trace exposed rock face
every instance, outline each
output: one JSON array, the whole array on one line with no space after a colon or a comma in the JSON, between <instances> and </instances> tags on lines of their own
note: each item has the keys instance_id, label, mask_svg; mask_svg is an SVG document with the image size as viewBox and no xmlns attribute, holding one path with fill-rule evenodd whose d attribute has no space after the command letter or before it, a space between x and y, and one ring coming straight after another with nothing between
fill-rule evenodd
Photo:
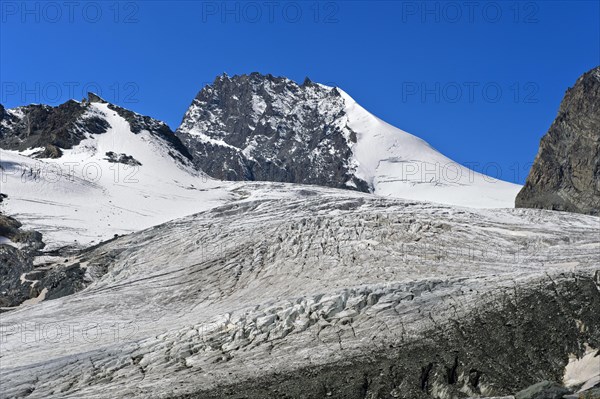
<instances>
[{"instance_id":1,"label":"exposed rock face","mask_svg":"<svg viewBox=\"0 0 600 399\"><path fill-rule=\"evenodd\" d=\"M120 163L131 166L141 166L142 164L133 157L129 155L122 153L117 154L112 151L110 151L106 153L106 158L109 162L114 163Z\"/></svg>"},{"instance_id":2,"label":"exposed rock face","mask_svg":"<svg viewBox=\"0 0 600 399\"><path fill-rule=\"evenodd\" d=\"M21 229L22 224L14 218L0 214L0 238L8 239L8 242L0 242L0 313L10 310L31 299L48 300L59 298L79 291L86 287L96 276L106 273L106 265L111 258L111 252L107 253L93 247L68 255L58 256L64 251L51 251L49 258L54 260L38 264L34 262L35 257L43 254L40 250L45 246L42 240L42 234L36 231L26 230Z\"/></svg>"},{"instance_id":3,"label":"exposed rock face","mask_svg":"<svg viewBox=\"0 0 600 399\"><path fill-rule=\"evenodd\" d=\"M21 229L22 224L14 218L0 214L0 238L3 240L10 240L9 243L0 242L0 308L15 306L30 298L38 296L34 293L29 284L25 284L21 277L25 274L33 270L33 255L39 250L43 248L42 236L39 232L22 230Z\"/></svg>"},{"instance_id":4,"label":"exposed rock face","mask_svg":"<svg viewBox=\"0 0 600 399\"><path fill-rule=\"evenodd\" d=\"M16 306L28 299L32 298L29 284L22 284L20 277L23 273L30 272L33 268L31 257L24 252L10 245L0 244L0 308Z\"/></svg>"},{"instance_id":5,"label":"exposed rock face","mask_svg":"<svg viewBox=\"0 0 600 399\"><path fill-rule=\"evenodd\" d=\"M350 188L368 192L368 184L354 175L355 166L351 161L352 155L351 146L356 140L356 134L346 126L344 111L344 101L337 89L313 83L307 79L301 86L288 79L253 73L249 75L229 77L225 75L217 77L213 84L202 89L192 103L176 133L191 151L196 166L212 177L229 180L256 180L313 184L341 188Z\"/></svg>"},{"instance_id":6,"label":"exposed rock face","mask_svg":"<svg viewBox=\"0 0 600 399\"><path fill-rule=\"evenodd\" d=\"M515 399L562 399L564 395L571 393L570 390L556 383L549 381L543 381L538 383L519 392L515 395Z\"/></svg>"},{"instance_id":7,"label":"exposed rock face","mask_svg":"<svg viewBox=\"0 0 600 399\"><path fill-rule=\"evenodd\" d=\"M64 149L69 149L78 144L86 137L85 133L100 134L105 132L109 126L105 120L94 116L83 118L86 110L85 104L70 100L56 107L34 104L4 111L4 115L0 123L0 148L23 151L28 149L41 147L49 149L57 147ZM53 156L52 151L45 151L41 156ZM58 152L54 156L61 156Z\"/></svg>"},{"instance_id":8,"label":"exposed rock face","mask_svg":"<svg viewBox=\"0 0 600 399\"><path fill-rule=\"evenodd\" d=\"M14 218L6 216L0 213L0 237L5 237L13 242L21 245L23 250L26 250L30 252L34 252L43 248L44 244L42 241L42 235L38 232L35 231L21 230L22 224Z\"/></svg>"},{"instance_id":9,"label":"exposed rock face","mask_svg":"<svg viewBox=\"0 0 600 399\"><path fill-rule=\"evenodd\" d=\"M64 149L71 149L89 136L105 133L110 127L108 121L96 114L88 112L90 103L107 103L103 99L92 93L88 93L88 99L80 102L70 100L56 107L45 105L34 104L7 110L0 105L0 148L21 151L34 148L44 148L33 155L39 158L61 158ZM170 155L175 158L192 158L181 142L165 123L146 116L141 115L109 103L109 108L127 120L133 133L137 134L145 130L158 137L168 142L172 149Z\"/></svg>"},{"instance_id":10,"label":"exposed rock face","mask_svg":"<svg viewBox=\"0 0 600 399\"><path fill-rule=\"evenodd\" d=\"M546 135L542 138L539 151L525 185L516 198L516 207L551 209L596 215L600 214L600 67L596 67L579 78L573 88L568 89L560 106L558 115Z\"/></svg>"}]
</instances>

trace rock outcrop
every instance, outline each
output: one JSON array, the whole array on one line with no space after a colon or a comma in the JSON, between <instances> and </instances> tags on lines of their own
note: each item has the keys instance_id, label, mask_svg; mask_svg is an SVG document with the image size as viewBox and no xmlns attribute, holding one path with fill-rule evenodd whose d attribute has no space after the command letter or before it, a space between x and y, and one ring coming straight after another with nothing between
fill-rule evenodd
<instances>
[{"instance_id":1,"label":"rock outcrop","mask_svg":"<svg viewBox=\"0 0 600 399\"><path fill-rule=\"evenodd\" d=\"M346 126L343 98L337 89L314 83L307 79L300 85L286 78L253 73L230 77L224 74L216 78L213 84L203 88L193 101L176 133L190 150L197 167L213 177L228 180L255 180L312 184L369 191L368 184L354 175L351 145L356 142L356 134Z\"/></svg>"},{"instance_id":2,"label":"rock outcrop","mask_svg":"<svg viewBox=\"0 0 600 399\"><path fill-rule=\"evenodd\" d=\"M21 151L34 148L44 148L39 157L60 157L61 153L57 148L69 149L78 144L86 137L86 133L99 134L106 132L109 126L105 120L96 116L84 117L87 105L70 99L65 103L55 107L38 104L33 104L9 110L3 110L0 122L0 148Z\"/></svg>"},{"instance_id":3,"label":"rock outcrop","mask_svg":"<svg viewBox=\"0 0 600 399\"><path fill-rule=\"evenodd\" d=\"M21 229L22 225L18 220L0 213L0 237L3 237L18 245L22 249L32 253L42 249L44 246L41 233L36 231L24 230Z\"/></svg>"},{"instance_id":4,"label":"rock outcrop","mask_svg":"<svg viewBox=\"0 0 600 399\"><path fill-rule=\"evenodd\" d=\"M573 88L568 89L560 106L558 115L545 136L541 140L539 151L525 185L516 198L516 207L525 208L537 208L581 213L595 215L600 215L600 67L596 67L579 78Z\"/></svg>"},{"instance_id":5,"label":"rock outcrop","mask_svg":"<svg viewBox=\"0 0 600 399\"><path fill-rule=\"evenodd\" d=\"M39 104L33 104L12 109L6 109L0 105L0 148L4 149L21 151L33 149L40 149L32 155L38 158L60 158L63 154L63 150L72 148L91 136L106 133L111 126L109 122L102 116L90 111L90 104L95 103L107 104L105 100L93 93L88 93L88 98L81 101L70 100L56 107ZM145 131L167 142L170 148L169 154L174 158L184 162L192 158L188 151L170 128L163 122L131 111L113 104L108 104L109 109L114 111L122 117L129 123L131 132L135 134Z\"/></svg>"},{"instance_id":6,"label":"rock outcrop","mask_svg":"<svg viewBox=\"0 0 600 399\"><path fill-rule=\"evenodd\" d=\"M542 381L527 388L519 392L515 395L515 399L562 399L566 395L572 393L570 390L554 382L548 381Z\"/></svg>"},{"instance_id":7,"label":"rock outcrop","mask_svg":"<svg viewBox=\"0 0 600 399\"><path fill-rule=\"evenodd\" d=\"M33 256L45 245L42 241L42 236L39 232L23 230L21 228L22 224L14 218L6 216L0 213L0 308L15 306L37 295L33 293L29 284L24 284L25 282L22 277L27 273L33 270Z\"/></svg>"},{"instance_id":8,"label":"rock outcrop","mask_svg":"<svg viewBox=\"0 0 600 399\"><path fill-rule=\"evenodd\" d=\"M50 257L55 261L35 263L36 256L45 255L42 251L45 245L42 239L42 235L39 231L21 229L22 225L17 219L0 214L0 313L7 311L29 301L39 301L59 298L63 296L72 294L84 288L89 281L86 271L77 257L71 257L65 260L60 251L53 251Z\"/></svg>"}]
</instances>

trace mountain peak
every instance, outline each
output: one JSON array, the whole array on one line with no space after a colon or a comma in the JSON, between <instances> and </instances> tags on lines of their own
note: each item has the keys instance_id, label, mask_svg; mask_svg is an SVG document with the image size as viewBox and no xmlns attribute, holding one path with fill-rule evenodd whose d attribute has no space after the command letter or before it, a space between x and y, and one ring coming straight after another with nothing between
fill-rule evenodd
<instances>
[{"instance_id":1,"label":"mountain peak","mask_svg":"<svg viewBox=\"0 0 600 399\"><path fill-rule=\"evenodd\" d=\"M21 151L44 148L46 150L34 152L34 156L40 158L60 158L63 154L63 150L67 150L79 145L83 140L106 133L111 129L117 129L119 134L138 134L145 131L162 140L165 146L169 148L171 156L183 163L189 162L191 156L172 130L163 122L134 112L110 103L103 99L99 95L89 92L87 98L80 102L69 100L57 106L51 106L39 104L33 104L10 110L0 109L0 148ZM113 118L113 112L105 113L110 109L127 124L120 123Z\"/></svg>"},{"instance_id":2,"label":"mountain peak","mask_svg":"<svg viewBox=\"0 0 600 399\"><path fill-rule=\"evenodd\" d=\"M196 167L213 177L226 180L255 180L310 184L349 189L414 199L431 199L433 193L442 202L471 206L511 206L519 186L504 182L490 183L483 176L452 162L421 139L385 123L368 112L340 89L315 83L307 77L301 85L287 78L254 72L223 79L202 89L193 101L176 133L192 154ZM437 170L433 176L426 171L437 165L449 165L459 172L447 178L449 171ZM494 191L493 199L488 201L467 193L487 191Z\"/></svg>"},{"instance_id":3,"label":"mountain peak","mask_svg":"<svg viewBox=\"0 0 600 399\"><path fill-rule=\"evenodd\" d=\"M229 82L233 82L239 84L245 84L250 82L255 84L259 83L270 82L293 82L286 77L276 76L270 73L264 74L258 71L254 71L247 74L237 74L230 76L225 72L217 76L213 82L212 86L213 86Z\"/></svg>"},{"instance_id":4,"label":"mountain peak","mask_svg":"<svg viewBox=\"0 0 600 399\"><path fill-rule=\"evenodd\" d=\"M353 175L354 166L348 163L351 153L351 146L355 137L345 126L344 117L345 103L339 92L330 88L312 83L308 78L302 86L287 78L253 72L218 80L215 84L205 87L199 92L185 116L177 133L196 155L196 166L214 177L232 180L261 180L306 183L368 191L368 185Z\"/></svg>"},{"instance_id":5,"label":"mountain peak","mask_svg":"<svg viewBox=\"0 0 600 399\"><path fill-rule=\"evenodd\" d=\"M91 92L88 92L87 97L88 95L88 102L91 103L104 103L104 104L108 103L108 102L95 93Z\"/></svg>"},{"instance_id":6,"label":"mountain peak","mask_svg":"<svg viewBox=\"0 0 600 399\"><path fill-rule=\"evenodd\" d=\"M214 79L213 84L214 85L215 85L226 80L228 80L230 79L229 75L225 72L224 72L220 75L219 75Z\"/></svg>"},{"instance_id":7,"label":"mountain peak","mask_svg":"<svg viewBox=\"0 0 600 399\"><path fill-rule=\"evenodd\" d=\"M307 86L314 85L314 84L311 79L307 76L306 76L302 84L303 87Z\"/></svg>"}]
</instances>

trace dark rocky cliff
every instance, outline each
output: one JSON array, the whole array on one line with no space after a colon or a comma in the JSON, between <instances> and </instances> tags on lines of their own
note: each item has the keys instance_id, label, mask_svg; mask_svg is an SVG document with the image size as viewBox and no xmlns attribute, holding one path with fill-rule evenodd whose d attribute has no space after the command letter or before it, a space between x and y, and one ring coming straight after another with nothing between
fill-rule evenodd
<instances>
[{"instance_id":1,"label":"dark rocky cliff","mask_svg":"<svg viewBox=\"0 0 600 399\"><path fill-rule=\"evenodd\" d=\"M560 106L558 114L546 135L541 140L539 151L525 185L516 198L516 208L537 208L600 215L600 67L596 67L579 78L574 86L568 89Z\"/></svg>"},{"instance_id":2,"label":"dark rocky cliff","mask_svg":"<svg viewBox=\"0 0 600 399\"><path fill-rule=\"evenodd\" d=\"M192 153L197 168L216 178L228 180L251 180L301 183L368 191L368 184L355 176L351 147L357 136L345 125L345 102L337 89L314 83L307 79L300 85L286 78L252 73L230 77L226 75L218 76L213 84L203 88L193 101L176 133Z\"/></svg>"},{"instance_id":3,"label":"dark rocky cliff","mask_svg":"<svg viewBox=\"0 0 600 399\"><path fill-rule=\"evenodd\" d=\"M91 136L106 133L111 126L108 121L98 113L89 112L91 103L108 103L93 93L88 93L88 98L80 102L70 100L56 107L40 104L33 104L8 110L0 104L0 148L21 151L40 148L33 156L39 158L61 158L63 149L70 149L77 145L83 140ZM167 142L172 149L171 154L175 159L192 158L186 148L165 123L112 104L108 104L108 108L116 112L128 122L132 133L137 134L145 130Z\"/></svg>"},{"instance_id":4,"label":"dark rocky cliff","mask_svg":"<svg viewBox=\"0 0 600 399\"><path fill-rule=\"evenodd\" d=\"M86 110L86 104L70 100L65 103L55 107L39 104L33 104L16 108L12 110L6 110L2 107L0 114L0 148L21 151L33 148L45 148L37 156L45 158L59 158L62 154L61 149L69 149L78 144L86 137L86 132L97 134L105 133L110 125L102 118L95 116L83 118Z\"/></svg>"}]
</instances>

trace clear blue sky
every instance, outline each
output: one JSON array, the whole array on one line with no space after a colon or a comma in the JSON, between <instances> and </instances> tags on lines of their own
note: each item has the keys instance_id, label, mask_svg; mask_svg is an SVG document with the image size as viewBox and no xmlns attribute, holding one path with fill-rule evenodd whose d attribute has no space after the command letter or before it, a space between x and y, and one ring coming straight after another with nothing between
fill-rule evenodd
<instances>
[{"instance_id":1,"label":"clear blue sky","mask_svg":"<svg viewBox=\"0 0 600 399\"><path fill-rule=\"evenodd\" d=\"M107 100L162 120L176 128L194 95L222 71L232 75L256 71L286 76L300 82L308 75L313 81L340 86L371 112L392 124L421 137L449 157L478 169L497 162L504 180L523 182L540 140L554 118L564 91L584 72L600 63L600 10L599 1L454 1L367 1L238 2L108 1L48 2L0 1L1 34L0 47L0 100L7 108L33 102L59 104L71 97L82 98L88 89L100 92ZM489 165L486 172L499 176Z\"/></svg>"}]
</instances>

